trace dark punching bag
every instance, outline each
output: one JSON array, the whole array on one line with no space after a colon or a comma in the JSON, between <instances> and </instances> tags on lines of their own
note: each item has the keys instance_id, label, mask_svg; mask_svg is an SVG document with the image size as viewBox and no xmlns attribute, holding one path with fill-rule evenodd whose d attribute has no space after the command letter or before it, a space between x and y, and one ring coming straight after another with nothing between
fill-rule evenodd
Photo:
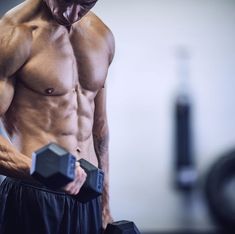
<instances>
[{"instance_id":1,"label":"dark punching bag","mask_svg":"<svg viewBox=\"0 0 235 234\"><path fill-rule=\"evenodd\" d=\"M194 186L197 178L196 169L193 157L192 142L191 116L192 110L192 106L188 84L189 73L188 70L188 63L189 57L187 51L181 49L178 54L179 66L179 74L178 74L180 81L180 89L177 96L174 106L174 122L175 128L174 145L175 143L174 152L174 176L175 184L178 189L185 190L191 190Z\"/></svg>"}]
</instances>

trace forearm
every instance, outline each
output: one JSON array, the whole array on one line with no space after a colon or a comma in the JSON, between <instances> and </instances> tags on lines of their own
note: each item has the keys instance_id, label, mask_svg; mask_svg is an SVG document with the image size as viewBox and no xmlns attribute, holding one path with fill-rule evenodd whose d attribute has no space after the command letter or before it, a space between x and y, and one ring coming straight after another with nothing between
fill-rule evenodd
<instances>
[{"instance_id":1,"label":"forearm","mask_svg":"<svg viewBox=\"0 0 235 234\"><path fill-rule=\"evenodd\" d=\"M94 142L96 154L98 159L99 167L100 168L104 171L104 187L102 199L102 203L104 211L105 213L105 210L109 211L109 135L108 130L104 135L94 134Z\"/></svg>"},{"instance_id":2,"label":"forearm","mask_svg":"<svg viewBox=\"0 0 235 234\"><path fill-rule=\"evenodd\" d=\"M0 137L0 174L7 176L12 177L23 179L29 179L30 177L30 173L31 159L17 151L6 139L1 136Z\"/></svg>"}]
</instances>

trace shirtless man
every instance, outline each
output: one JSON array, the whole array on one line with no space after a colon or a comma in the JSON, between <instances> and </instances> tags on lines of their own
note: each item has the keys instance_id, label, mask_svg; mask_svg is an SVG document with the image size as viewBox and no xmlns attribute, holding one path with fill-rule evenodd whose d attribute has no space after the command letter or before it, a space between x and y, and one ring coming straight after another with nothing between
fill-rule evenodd
<instances>
[{"instance_id":1,"label":"shirtless man","mask_svg":"<svg viewBox=\"0 0 235 234\"><path fill-rule=\"evenodd\" d=\"M90 10L98 0L27 0L4 15L0 22L0 117L12 143L10 143L0 135L0 173L8 177L0 186L0 233L49 234L92 234L101 233L101 227L104 227L112 220L109 207L108 154L108 129L106 111L106 88L105 83L108 70L114 55L114 39L112 33L102 21ZM69 151L78 158L84 158L102 169L105 173L104 191L101 199L95 199L84 205L80 204L72 195L78 194L86 178L86 174L78 164L76 171L76 177L74 181L63 188L62 192L51 190L37 183L30 176L31 158L32 152L51 142L55 142Z\"/></svg>"}]
</instances>

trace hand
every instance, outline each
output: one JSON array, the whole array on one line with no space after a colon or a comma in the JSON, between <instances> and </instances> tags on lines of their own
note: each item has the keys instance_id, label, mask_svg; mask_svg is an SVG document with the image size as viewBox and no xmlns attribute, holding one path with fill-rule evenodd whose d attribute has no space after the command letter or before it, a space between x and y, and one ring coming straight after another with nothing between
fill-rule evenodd
<instances>
[{"instance_id":1,"label":"hand","mask_svg":"<svg viewBox=\"0 0 235 234\"><path fill-rule=\"evenodd\" d=\"M111 215L110 209L106 207L104 207L102 211L102 228L105 230L108 224L108 223L112 223L113 221L113 219Z\"/></svg>"},{"instance_id":2,"label":"hand","mask_svg":"<svg viewBox=\"0 0 235 234\"><path fill-rule=\"evenodd\" d=\"M79 192L86 179L87 175L84 170L80 167L80 163L78 162L76 162L75 177L74 181L73 181L66 185L63 189L65 191L69 194L72 195L77 195Z\"/></svg>"}]
</instances>

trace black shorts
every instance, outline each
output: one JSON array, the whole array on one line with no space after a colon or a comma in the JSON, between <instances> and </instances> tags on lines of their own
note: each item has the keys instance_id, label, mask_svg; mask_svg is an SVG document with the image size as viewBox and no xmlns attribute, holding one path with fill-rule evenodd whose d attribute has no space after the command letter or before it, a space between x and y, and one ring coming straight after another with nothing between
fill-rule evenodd
<instances>
[{"instance_id":1,"label":"black shorts","mask_svg":"<svg viewBox=\"0 0 235 234\"><path fill-rule=\"evenodd\" d=\"M6 178L0 186L0 234L78 234L101 234L102 230L101 209L100 198L94 199L86 203L81 203L73 196L67 195L66 193L54 191L39 185L34 185L23 181L10 178Z\"/></svg>"}]
</instances>

